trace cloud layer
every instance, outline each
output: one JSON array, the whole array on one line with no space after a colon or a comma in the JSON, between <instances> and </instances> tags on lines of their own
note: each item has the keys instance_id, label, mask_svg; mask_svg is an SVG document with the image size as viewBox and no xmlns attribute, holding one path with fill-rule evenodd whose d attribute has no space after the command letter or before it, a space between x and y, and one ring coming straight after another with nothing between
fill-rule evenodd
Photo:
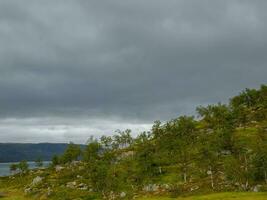
<instances>
[{"instance_id":1,"label":"cloud layer","mask_svg":"<svg viewBox=\"0 0 267 200\"><path fill-rule=\"evenodd\" d=\"M224 101L246 87L256 87L266 82L267 66L267 51L266 2L262 0L251 1L241 0L207 0L199 1L187 0L171 1L155 0L122 0L84 1L80 0L44 1L31 0L24 2L17 0L2 0L0 4L0 141L23 141L37 141L83 141L91 134L110 133L122 123L122 128L127 127L146 129L155 119L166 120L184 114L192 114L197 105ZM20 127L27 120L31 121L26 128ZM46 130L55 125L56 120L56 128L52 131ZM13 123L5 123L8 119L13 119ZM48 123L44 128L39 124Z\"/></svg>"}]
</instances>

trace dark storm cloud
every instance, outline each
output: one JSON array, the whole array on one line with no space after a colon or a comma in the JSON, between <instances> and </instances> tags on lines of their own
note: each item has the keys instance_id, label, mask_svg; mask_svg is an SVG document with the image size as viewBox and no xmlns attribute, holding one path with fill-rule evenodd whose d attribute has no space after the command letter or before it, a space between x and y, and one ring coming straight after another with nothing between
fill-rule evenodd
<instances>
[{"instance_id":1,"label":"dark storm cloud","mask_svg":"<svg viewBox=\"0 0 267 200\"><path fill-rule=\"evenodd\" d=\"M264 0L248 1L244 0L236 1L221 1L217 0L201 1L188 0L180 1L139 0L67 1L35 1L4 0L0 2L0 115L3 120L7 118L29 118L60 117L64 119L90 118L102 120L110 119L126 123L131 122L143 122L150 123L157 119L166 120L182 114L192 113L197 105L225 101L232 95L247 87L257 87L261 84L266 83L267 65L267 30L266 23L267 15L265 9L267 4ZM107 126L100 130L107 130Z\"/></svg>"}]
</instances>

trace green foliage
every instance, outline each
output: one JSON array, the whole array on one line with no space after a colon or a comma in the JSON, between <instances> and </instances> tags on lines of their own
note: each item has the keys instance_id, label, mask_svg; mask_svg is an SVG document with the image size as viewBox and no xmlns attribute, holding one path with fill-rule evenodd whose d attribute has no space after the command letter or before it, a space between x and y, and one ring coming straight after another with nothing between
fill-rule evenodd
<instances>
[{"instance_id":1,"label":"green foliage","mask_svg":"<svg viewBox=\"0 0 267 200\"><path fill-rule=\"evenodd\" d=\"M10 171L12 172L16 172L18 169L18 164L17 164L14 163L10 165Z\"/></svg>"},{"instance_id":2,"label":"green foliage","mask_svg":"<svg viewBox=\"0 0 267 200\"><path fill-rule=\"evenodd\" d=\"M60 160L59 156L55 155L52 157L52 165L55 166L59 164L60 164Z\"/></svg>"},{"instance_id":3,"label":"green foliage","mask_svg":"<svg viewBox=\"0 0 267 200\"><path fill-rule=\"evenodd\" d=\"M99 140L93 137L88 140L85 148L81 150L80 146L70 143L63 155L53 157L52 161L53 165L64 165L65 171L60 173L55 176L61 186L81 174L83 182L90 186L93 193L101 195L107 199L130 199L135 193L139 193L143 189L154 184L158 193L178 194L200 190L204 191L251 190L257 185L267 185L267 179L267 109L267 86L263 86L258 90L247 89L239 95L231 99L229 105L221 103L197 108L198 116L197 120L192 116L182 116L163 123L156 120L150 132L144 132L133 138L130 130L118 131L112 136L102 136ZM61 188L58 193L66 199L70 191ZM69 170L73 160L79 160L79 165L74 169ZM125 191L125 194L120 197L121 191ZM167 184L165 189L159 187ZM81 168L78 175L77 169Z\"/></svg>"},{"instance_id":4,"label":"green foliage","mask_svg":"<svg viewBox=\"0 0 267 200\"><path fill-rule=\"evenodd\" d=\"M38 157L35 161L35 162L36 167L40 167L39 168L43 166L43 161L41 157Z\"/></svg>"},{"instance_id":5,"label":"green foliage","mask_svg":"<svg viewBox=\"0 0 267 200\"><path fill-rule=\"evenodd\" d=\"M18 169L19 169L21 173L25 173L28 172L29 168L29 166L27 162L27 161L24 160L22 161L18 164Z\"/></svg>"},{"instance_id":6,"label":"green foliage","mask_svg":"<svg viewBox=\"0 0 267 200\"><path fill-rule=\"evenodd\" d=\"M89 143L85 149L83 153L83 160L89 163L93 163L97 161L100 157L100 154L101 146L96 140L95 142Z\"/></svg>"},{"instance_id":7,"label":"green foliage","mask_svg":"<svg viewBox=\"0 0 267 200\"><path fill-rule=\"evenodd\" d=\"M67 147L67 148L64 153L61 157L60 159L62 163L68 163L73 161L78 160L79 156L81 155L81 151L80 146L73 143L70 143Z\"/></svg>"}]
</instances>

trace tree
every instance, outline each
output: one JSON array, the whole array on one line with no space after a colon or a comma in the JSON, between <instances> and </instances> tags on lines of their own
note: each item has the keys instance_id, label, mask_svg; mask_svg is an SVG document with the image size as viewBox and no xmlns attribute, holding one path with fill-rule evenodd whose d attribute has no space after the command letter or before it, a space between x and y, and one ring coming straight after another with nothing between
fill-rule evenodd
<instances>
[{"instance_id":1,"label":"tree","mask_svg":"<svg viewBox=\"0 0 267 200\"><path fill-rule=\"evenodd\" d=\"M205 128L216 129L232 129L234 124L233 117L232 113L228 106L218 103L220 104L214 105L210 105L206 107L203 107L201 106L196 109L199 116L202 117L203 124L204 122L206 126Z\"/></svg>"},{"instance_id":2,"label":"tree","mask_svg":"<svg viewBox=\"0 0 267 200\"><path fill-rule=\"evenodd\" d=\"M220 145L217 144L220 143L216 134L202 134L199 139L198 150L198 166L200 169L204 169L204 176L208 175L210 179L210 183L213 190L215 186L215 177L216 173L220 170L221 166L221 159L222 161L221 154L220 156L221 150Z\"/></svg>"},{"instance_id":3,"label":"tree","mask_svg":"<svg viewBox=\"0 0 267 200\"><path fill-rule=\"evenodd\" d=\"M36 167L40 167L39 168L43 166L43 161L41 157L38 157L35 161L35 162Z\"/></svg>"},{"instance_id":4,"label":"tree","mask_svg":"<svg viewBox=\"0 0 267 200\"><path fill-rule=\"evenodd\" d=\"M194 145L196 140L197 136L196 122L193 117L182 116L177 119L172 120L159 128L159 125L154 126L154 131L156 131L156 134L152 132L154 136L155 140L155 145L157 156L155 156L157 163L161 163L158 165L169 164L176 164L181 172L183 177L183 181L186 183L188 179L189 170L195 155L196 146ZM158 171L161 171L160 167Z\"/></svg>"},{"instance_id":5,"label":"tree","mask_svg":"<svg viewBox=\"0 0 267 200\"><path fill-rule=\"evenodd\" d=\"M16 172L18 168L18 164L13 163L13 164L10 165L10 172L12 173Z\"/></svg>"},{"instance_id":6,"label":"tree","mask_svg":"<svg viewBox=\"0 0 267 200\"><path fill-rule=\"evenodd\" d=\"M87 164L87 175L92 185L95 189L96 191L101 192L104 194L107 188L108 171L110 168L109 157L104 155L107 155L111 150L104 151L100 143L96 140L92 140L91 143L88 144L84 150L83 155L83 159Z\"/></svg>"},{"instance_id":7,"label":"tree","mask_svg":"<svg viewBox=\"0 0 267 200\"><path fill-rule=\"evenodd\" d=\"M235 127L234 126L234 118L233 114L228 106L219 103L218 105L210 105L206 107L199 107L198 106L197 111L200 117L202 117L201 122L203 125L204 123L204 129L208 132L210 132L217 135L218 143L219 141L218 145L220 145L223 150L228 150L232 151L233 145L233 138L232 134Z\"/></svg>"},{"instance_id":8,"label":"tree","mask_svg":"<svg viewBox=\"0 0 267 200\"><path fill-rule=\"evenodd\" d=\"M67 148L62 156L62 158L61 158L63 163L68 163L73 161L78 160L79 156L81 155L81 151L80 146L73 143L70 143L67 147Z\"/></svg>"},{"instance_id":9,"label":"tree","mask_svg":"<svg viewBox=\"0 0 267 200\"><path fill-rule=\"evenodd\" d=\"M19 169L21 173L25 173L28 172L29 168L29 166L27 162L27 161L24 160L22 161L18 164L18 169Z\"/></svg>"},{"instance_id":10,"label":"tree","mask_svg":"<svg viewBox=\"0 0 267 200\"><path fill-rule=\"evenodd\" d=\"M263 128L259 128L258 131L256 143L257 144L255 150L254 149L255 153L253 158L254 174L254 178L256 181L260 181L264 180L267 185L267 130L266 130Z\"/></svg>"},{"instance_id":11,"label":"tree","mask_svg":"<svg viewBox=\"0 0 267 200\"><path fill-rule=\"evenodd\" d=\"M267 185L267 150L267 146L263 147L265 148L258 148L258 149L253 160L254 172L254 178L257 180L264 180Z\"/></svg>"},{"instance_id":12,"label":"tree","mask_svg":"<svg viewBox=\"0 0 267 200\"><path fill-rule=\"evenodd\" d=\"M241 185L243 185L243 189L246 190L249 188L250 182L252 179L253 173L253 169L252 165L253 161L253 150L250 146L248 141L241 136L237 135L234 139L233 152L233 154L226 159L226 171L230 177Z\"/></svg>"},{"instance_id":13,"label":"tree","mask_svg":"<svg viewBox=\"0 0 267 200\"><path fill-rule=\"evenodd\" d=\"M96 140L95 142L89 143L86 147L83 153L83 160L88 163L93 163L100 159L101 147L100 142L99 144Z\"/></svg>"},{"instance_id":14,"label":"tree","mask_svg":"<svg viewBox=\"0 0 267 200\"><path fill-rule=\"evenodd\" d=\"M111 136L103 136L105 135L101 136L100 141L101 145L106 149L108 149L112 148L112 146L113 140Z\"/></svg>"},{"instance_id":15,"label":"tree","mask_svg":"<svg viewBox=\"0 0 267 200\"><path fill-rule=\"evenodd\" d=\"M118 130L115 132L119 133L113 136L113 148L117 149L118 148L124 148L128 147L133 143L133 139L131 135L131 131L130 129L126 129L125 131Z\"/></svg>"},{"instance_id":16,"label":"tree","mask_svg":"<svg viewBox=\"0 0 267 200\"><path fill-rule=\"evenodd\" d=\"M55 166L60 164L60 160L59 156L55 155L52 157L52 166Z\"/></svg>"}]
</instances>

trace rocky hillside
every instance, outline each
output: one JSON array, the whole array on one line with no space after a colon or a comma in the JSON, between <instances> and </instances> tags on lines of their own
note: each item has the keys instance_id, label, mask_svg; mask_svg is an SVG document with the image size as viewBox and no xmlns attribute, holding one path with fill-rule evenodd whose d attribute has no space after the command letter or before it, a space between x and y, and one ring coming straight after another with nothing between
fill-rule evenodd
<instances>
[{"instance_id":1,"label":"rocky hillside","mask_svg":"<svg viewBox=\"0 0 267 200\"><path fill-rule=\"evenodd\" d=\"M19 189L32 198L43 199L132 199L141 197L145 195L174 197L182 195L187 195L231 191L243 191L258 192L267 190L267 86L263 85L260 89L247 89L231 99L228 104L218 104L197 108L197 116L181 116L164 123L156 121L149 132L140 133L136 138L131 137L131 130L119 131L113 137L103 136L99 139L91 138L85 148L81 149L78 145L70 144L63 154L53 157L52 164L49 168L29 171L25 168L16 170L16 175L1 179L1 187Z\"/></svg>"}]
</instances>

